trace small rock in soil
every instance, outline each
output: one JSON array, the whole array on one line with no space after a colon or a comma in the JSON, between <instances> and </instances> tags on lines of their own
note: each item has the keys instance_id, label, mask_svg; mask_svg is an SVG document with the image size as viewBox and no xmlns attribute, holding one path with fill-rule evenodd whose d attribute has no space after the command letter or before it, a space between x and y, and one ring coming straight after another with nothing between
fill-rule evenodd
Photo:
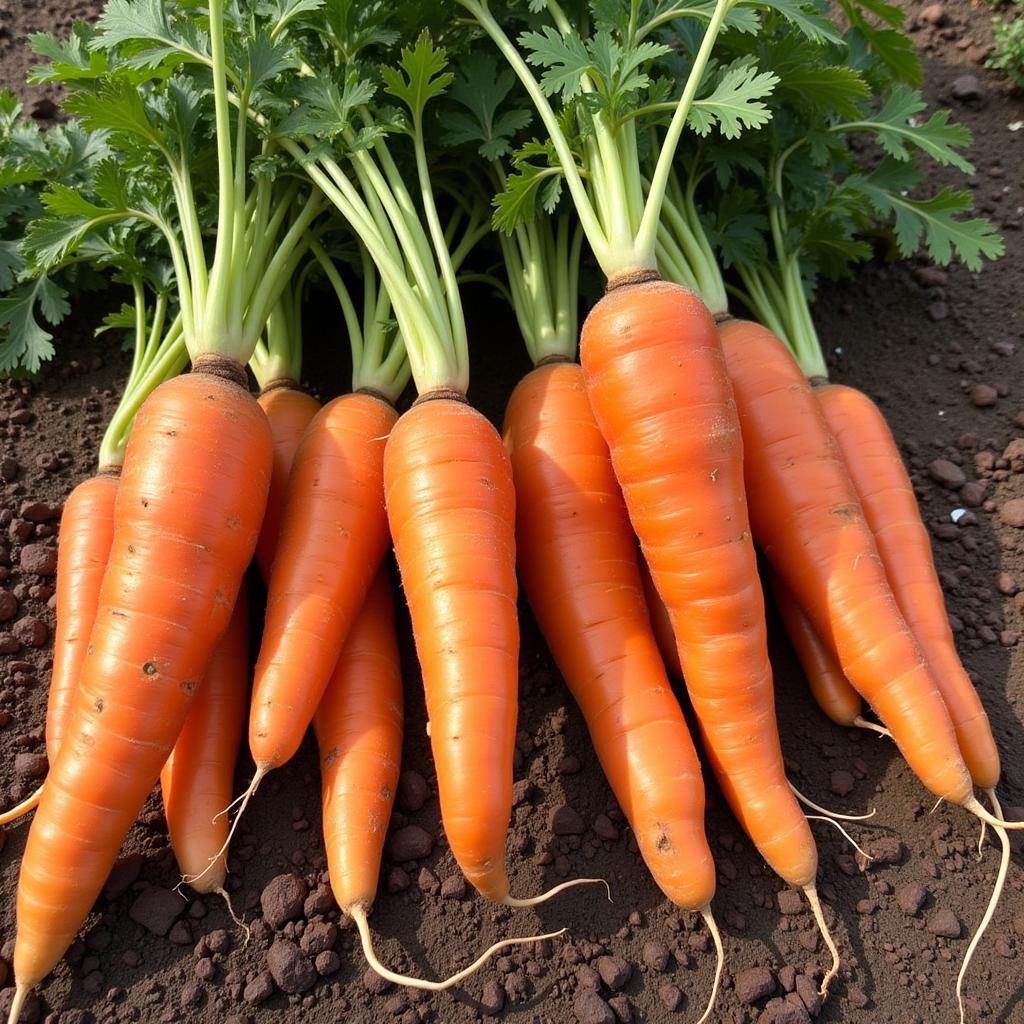
<instances>
[{"instance_id":1,"label":"small rock in soil","mask_svg":"<svg viewBox=\"0 0 1024 1024\"><path fill-rule=\"evenodd\" d=\"M936 300L927 306L927 314L930 320L934 322L939 322L948 318L949 310L947 303L941 300Z\"/></svg>"},{"instance_id":2,"label":"small rock in soil","mask_svg":"<svg viewBox=\"0 0 1024 1024\"><path fill-rule=\"evenodd\" d=\"M920 11L919 18L922 23L933 26L938 27L942 26L948 23L948 15L944 6L940 3L933 3L926 6ZM935 270L939 268L925 267L918 271L918 275L923 271Z\"/></svg>"},{"instance_id":3,"label":"small rock in soil","mask_svg":"<svg viewBox=\"0 0 1024 1024\"><path fill-rule=\"evenodd\" d=\"M19 516L31 522L38 523L49 522L60 518L62 510L61 506L36 501L23 503L19 510Z\"/></svg>"},{"instance_id":4,"label":"small rock in soil","mask_svg":"<svg viewBox=\"0 0 1024 1024\"><path fill-rule=\"evenodd\" d=\"M632 973L632 967L629 962L620 957L614 956L602 956L596 962L596 968L603 982L613 991L617 991L623 987L629 979Z\"/></svg>"},{"instance_id":5,"label":"small rock in soil","mask_svg":"<svg viewBox=\"0 0 1024 1024\"><path fill-rule=\"evenodd\" d=\"M1009 500L1002 505L1000 509L1000 519L1006 525L1015 528L1024 528L1024 499L1019 498Z\"/></svg>"},{"instance_id":6,"label":"small rock in soil","mask_svg":"<svg viewBox=\"0 0 1024 1024\"><path fill-rule=\"evenodd\" d=\"M634 1018L631 1004L627 996L619 994L610 998L608 1002L620 1024L631 1024Z\"/></svg>"},{"instance_id":7,"label":"small rock in soil","mask_svg":"<svg viewBox=\"0 0 1024 1024\"><path fill-rule=\"evenodd\" d=\"M659 999L664 1007L671 1012L678 1010L682 1004L683 1000L683 994L680 988L675 984L667 980L663 980L659 985L658 990Z\"/></svg>"},{"instance_id":8,"label":"small rock in soil","mask_svg":"<svg viewBox=\"0 0 1024 1024\"><path fill-rule=\"evenodd\" d=\"M975 481L969 481L960 488L959 494L961 502L965 507L972 508L980 507L983 503L985 498L986 492L985 486L979 482Z\"/></svg>"},{"instance_id":9,"label":"small rock in soil","mask_svg":"<svg viewBox=\"0 0 1024 1024\"><path fill-rule=\"evenodd\" d=\"M393 859L400 862L419 860L428 856L434 848L434 837L421 827L414 825L409 825L395 831L388 840L388 852Z\"/></svg>"},{"instance_id":10,"label":"small rock in soil","mask_svg":"<svg viewBox=\"0 0 1024 1024\"><path fill-rule=\"evenodd\" d=\"M857 1009L867 1008L871 1001L869 996L861 989L855 986L850 986L847 990L847 1000L851 1006Z\"/></svg>"},{"instance_id":11,"label":"small rock in soil","mask_svg":"<svg viewBox=\"0 0 1024 1024\"><path fill-rule=\"evenodd\" d=\"M338 936L338 928L336 924L323 921L309 922L306 926L300 941L301 947L304 953L311 957L333 948Z\"/></svg>"},{"instance_id":12,"label":"small rock in soil","mask_svg":"<svg viewBox=\"0 0 1024 1024\"><path fill-rule=\"evenodd\" d=\"M290 921L296 920L302 916L304 902L308 893L308 886L304 880L293 874L281 874L272 879L263 889L260 899L262 914L268 925L275 930L280 928Z\"/></svg>"},{"instance_id":13,"label":"small rock in soil","mask_svg":"<svg viewBox=\"0 0 1024 1024\"><path fill-rule=\"evenodd\" d=\"M585 824L581 816L569 806L563 804L556 807L550 812L548 824L553 834L561 836L574 835L582 835L585 831Z\"/></svg>"},{"instance_id":14,"label":"small rock in soil","mask_svg":"<svg viewBox=\"0 0 1024 1024\"><path fill-rule=\"evenodd\" d=\"M1020 588L1014 576L1007 572L1001 572L997 578L997 588L1001 594L1011 597L1018 593Z\"/></svg>"},{"instance_id":15,"label":"small rock in soil","mask_svg":"<svg viewBox=\"0 0 1024 1024\"><path fill-rule=\"evenodd\" d=\"M580 1024L616 1024L616 1015L606 1001L596 992L592 990L586 990L577 996L573 1005L574 1012Z\"/></svg>"},{"instance_id":16,"label":"small rock in soil","mask_svg":"<svg viewBox=\"0 0 1024 1024\"><path fill-rule=\"evenodd\" d=\"M53 547L42 544L27 544L22 549L20 556L20 566L23 571L46 577L55 575L57 562L57 552Z\"/></svg>"},{"instance_id":17,"label":"small rock in soil","mask_svg":"<svg viewBox=\"0 0 1024 1024\"><path fill-rule=\"evenodd\" d=\"M48 763L46 753L20 753L15 756L14 763L14 771L19 778L28 779L39 778L46 774Z\"/></svg>"},{"instance_id":18,"label":"small rock in soil","mask_svg":"<svg viewBox=\"0 0 1024 1024\"><path fill-rule=\"evenodd\" d=\"M961 934L961 923L950 909L937 910L928 920L926 927L931 934L942 937L953 939L959 938Z\"/></svg>"},{"instance_id":19,"label":"small rock in soil","mask_svg":"<svg viewBox=\"0 0 1024 1024\"><path fill-rule=\"evenodd\" d=\"M28 647L37 648L44 646L48 638L49 631L46 623L39 619L32 616L26 616L14 623L11 631L14 637L21 643Z\"/></svg>"},{"instance_id":20,"label":"small rock in soil","mask_svg":"<svg viewBox=\"0 0 1024 1024\"><path fill-rule=\"evenodd\" d=\"M669 964L671 954L668 946L660 941L653 940L645 943L642 955L644 963L653 971L662 972L666 970Z\"/></svg>"},{"instance_id":21,"label":"small rock in soil","mask_svg":"<svg viewBox=\"0 0 1024 1024\"><path fill-rule=\"evenodd\" d=\"M18 599L9 591L4 589L0 589L0 622L7 621L14 617L18 609Z\"/></svg>"},{"instance_id":22,"label":"small rock in soil","mask_svg":"<svg viewBox=\"0 0 1024 1024\"><path fill-rule=\"evenodd\" d=\"M871 857L873 866L893 864L899 864L903 857L903 844L896 836L884 836L874 840L867 845L867 852Z\"/></svg>"},{"instance_id":23,"label":"small rock in soil","mask_svg":"<svg viewBox=\"0 0 1024 1024\"><path fill-rule=\"evenodd\" d=\"M267 965L272 978L279 988L289 994L298 994L308 991L316 982L317 972L310 960L305 956L297 945L291 941L279 939L275 941L267 955Z\"/></svg>"},{"instance_id":24,"label":"small rock in soil","mask_svg":"<svg viewBox=\"0 0 1024 1024\"><path fill-rule=\"evenodd\" d=\"M532 797L534 790L534 786L531 780L527 779L519 779L513 785L513 806L517 807L528 802Z\"/></svg>"},{"instance_id":25,"label":"small rock in soil","mask_svg":"<svg viewBox=\"0 0 1024 1024\"><path fill-rule=\"evenodd\" d=\"M417 771L404 771L400 776L397 791L397 803L402 810L410 813L418 811L423 807L429 797L430 792L426 780Z\"/></svg>"},{"instance_id":26,"label":"small rock in soil","mask_svg":"<svg viewBox=\"0 0 1024 1024\"><path fill-rule=\"evenodd\" d=\"M770 971L765 967L755 967L740 972L734 976L734 986L737 999L742 1003L748 1005L753 1005L771 994L775 989L775 981Z\"/></svg>"},{"instance_id":27,"label":"small rock in soil","mask_svg":"<svg viewBox=\"0 0 1024 1024\"><path fill-rule=\"evenodd\" d=\"M138 879L145 861L141 854L135 853L120 858L115 864L103 889L103 895L108 900L115 900L125 893Z\"/></svg>"},{"instance_id":28,"label":"small rock in soil","mask_svg":"<svg viewBox=\"0 0 1024 1024\"><path fill-rule=\"evenodd\" d=\"M831 792L839 796L844 797L848 795L853 791L855 783L854 777L849 771L843 770L838 770L831 773L830 784Z\"/></svg>"},{"instance_id":29,"label":"small rock in soil","mask_svg":"<svg viewBox=\"0 0 1024 1024\"><path fill-rule=\"evenodd\" d=\"M804 1006L785 1000L768 1006L757 1018L757 1024L809 1024L810 1018Z\"/></svg>"},{"instance_id":30,"label":"small rock in soil","mask_svg":"<svg viewBox=\"0 0 1024 1024\"><path fill-rule=\"evenodd\" d=\"M806 908L803 902L801 895L797 890L787 889L779 892L777 898L780 912L784 915L798 915L803 913Z\"/></svg>"},{"instance_id":31,"label":"small rock in soil","mask_svg":"<svg viewBox=\"0 0 1024 1024\"><path fill-rule=\"evenodd\" d=\"M929 474L934 481L951 490L957 490L966 483L966 475L961 467L946 459L936 459L929 464L928 469Z\"/></svg>"},{"instance_id":32,"label":"small rock in soil","mask_svg":"<svg viewBox=\"0 0 1024 1024\"><path fill-rule=\"evenodd\" d=\"M337 972L341 966L341 960L338 954L333 950L326 950L317 954L314 961L314 965L317 972L320 976L328 976Z\"/></svg>"},{"instance_id":33,"label":"small rock in soil","mask_svg":"<svg viewBox=\"0 0 1024 1024\"><path fill-rule=\"evenodd\" d=\"M180 946L191 946L193 942L191 931L187 922L179 919L173 926L168 934L168 939L172 944Z\"/></svg>"},{"instance_id":34,"label":"small rock in soil","mask_svg":"<svg viewBox=\"0 0 1024 1024\"><path fill-rule=\"evenodd\" d=\"M904 914L913 916L919 913L927 899L928 891L926 887L919 883L910 883L899 888L896 892L896 900L897 904Z\"/></svg>"},{"instance_id":35,"label":"small rock in soil","mask_svg":"<svg viewBox=\"0 0 1024 1024\"><path fill-rule=\"evenodd\" d=\"M440 895L446 899L460 899L466 894L466 884L462 874L454 874L445 878L441 884Z\"/></svg>"},{"instance_id":36,"label":"small rock in soil","mask_svg":"<svg viewBox=\"0 0 1024 1024\"><path fill-rule=\"evenodd\" d=\"M996 404L999 396L997 390L992 386L985 384L977 384L972 389L970 393L970 400L973 405L978 408L983 408L990 407Z\"/></svg>"},{"instance_id":37,"label":"small rock in soil","mask_svg":"<svg viewBox=\"0 0 1024 1024\"><path fill-rule=\"evenodd\" d=\"M267 972L262 972L245 986L242 998L247 1003L257 1005L269 999L274 990L273 977Z\"/></svg>"},{"instance_id":38,"label":"small rock in soil","mask_svg":"<svg viewBox=\"0 0 1024 1024\"><path fill-rule=\"evenodd\" d=\"M607 815L603 814L599 814L595 819L593 825L593 831L600 839L611 841L618 839L619 833L617 828Z\"/></svg>"},{"instance_id":39,"label":"small rock in soil","mask_svg":"<svg viewBox=\"0 0 1024 1024\"><path fill-rule=\"evenodd\" d=\"M957 77L953 82L951 88L951 94L954 99L963 102L976 102L985 98L985 92L977 76L970 74L966 74Z\"/></svg>"},{"instance_id":40,"label":"small rock in soil","mask_svg":"<svg viewBox=\"0 0 1024 1024\"><path fill-rule=\"evenodd\" d=\"M369 967L367 967L363 974L362 979L363 986L369 993L377 995L381 994L386 991L391 987L391 983L379 975L376 971Z\"/></svg>"},{"instance_id":41,"label":"small rock in soil","mask_svg":"<svg viewBox=\"0 0 1024 1024\"><path fill-rule=\"evenodd\" d=\"M823 1005L823 1000L819 993L819 986L805 975L798 975L795 984L796 992L810 1016L815 1017L820 1013Z\"/></svg>"},{"instance_id":42,"label":"small rock in soil","mask_svg":"<svg viewBox=\"0 0 1024 1024\"><path fill-rule=\"evenodd\" d=\"M214 954L225 955L232 949L232 939L230 933L223 929L217 929L210 932L206 939L206 946L209 951Z\"/></svg>"},{"instance_id":43,"label":"small rock in soil","mask_svg":"<svg viewBox=\"0 0 1024 1024\"><path fill-rule=\"evenodd\" d=\"M480 1002L483 1013L490 1016L497 1016L503 1010L505 1002L505 994L503 986L497 980L491 979L484 984Z\"/></svg>"},{"instance_id":44,"label":"small rock in soil","mask_svg":"<svg viewBox=\"0 0 1024 1024\"><path fill-rule=\"evenodd\" d=\"M175 921L186 909L185 901L175 893L160 886L151 886L143 891L131 906L129 914L132 920L141 925L148 931L155 935L166 936Z\"/></svg>"}]
</instances>

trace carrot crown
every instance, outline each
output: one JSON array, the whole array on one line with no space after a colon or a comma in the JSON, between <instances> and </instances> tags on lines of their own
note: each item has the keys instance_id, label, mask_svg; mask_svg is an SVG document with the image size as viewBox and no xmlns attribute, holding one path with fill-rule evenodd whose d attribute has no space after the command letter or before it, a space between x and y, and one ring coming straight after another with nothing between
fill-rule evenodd
<instances>
[{"instance_id":1,"label":"carrot crown","mask_svg":"<svg viewBox=\"0 0 1024 1024\"><path fill-rule=\"evenodd\" d=\"M497 232L507 283L488 275L472 275L493 285L511 305L532 363L556 355L574 359L578 337L579 271L583 236L577 220L562 204L560 213L538 213L529 220L516 223L509 232ZM484 221L491 219L488 202L494 193L501 194L507 188L515 137L530 125L534 116L524 95L513 92L515 77L510 69L495 70L492 56L473 50L460 61L448 95L449 105L442 113L448 139L461 163L478 158L483 169L478 207L485 209Z\"/></svg>"},{"instance_id":2,"label":"carrot crown","mask_svg":"<svg viewBox=\"0 0 1024 1024\"><path fill-rule=\"evenodd\" d=\"M461 244L444 227L437 208L425 140L424 119L429 103L444 92L452 80L444 50L435 47L425 30L412 47L402 49L398 65L377 67L385 94L400 102L399 109L371 106L378 88L362 70L362 49L366 39L392 39L385 29L376 35L331 21L331 30L324 33L315 16L298 15L296 24L308 25L307 58L316 61L315 73L301 80L294 93L296 106L276 129L275 137L347 222L376 267L399 328L413 378L420 393L447 387L465 393L469 382L468 345L453 252L461 254L482 234L479 223L466 223ZM411 143L411 153L399 151L392 141L405 136ZM398 355L388 366L400 373ZM404 171L399 161L403 156L408 162Z\"/></svg>"},{"instance_id":3,"label":"carrot crown","mask_svg":"<svg viewBox=\"0 0 1024 1024\"><path fill-rule=\"evenodd\" d=\"M29 231L26 245L39 266L58 265L93 236L115 222L157 230L172 260L183 333L190 356L213 352L247 362L299 259L302 239L324 205L321 195L296 181L278 181L282 168L279 150L266 134L283 107L281 96L301 65L289 37L290 13L286 7L257 15L220 0L210 0L207 12L189 0L158 4L143 0L110 0L95 28L76 22L69 44L47 37L34 38L35 49L52 60L32 73L35 81L61 81L70 89L65 105L90 130L105 132L113 155L97 174L94 202L56 185L42 198L47 213ZM216 237L210 254L205 241L212 233ZM231 116L234 107L250 116Z\"/></svg>"},{"instance_id":4,"label":"carrot crown","mask_svg":"<svg viewBox=\"0 0 1024 1024\"><path fill-rule=\"evenodd\" d=\"M743 0L718 0L712 4L658 10L645 22L640 3L600 4L571 22L556 0L540 0L531 6L546 12L548 23L520 34L517 45L507 36L486 0L459 0L494 42L523 85L543 123L548 139L522 148L516 158L517 169L500 198L496 224L508 232L520 221L531 218L538 194L549 209L557 199L559 182L564 181L596 259L609 281L638 272L655 271L658 224L677 146L687 125L705 135L716 125L730 138L768 118L762 98L770 93L776 81L774 74L758 72L751 60L722 70L711 63L711 53L722 27L736 23L737 11L749 31L750 12L738 12ZM691 64L684 75L681 96L670 103L664 98L675 89L673 76L658 77L651 69L672 51L667 41L657 41L663 25L686 21L707 25ZM648 180L643 175L638 123L666 121L663 139ZM545 69L539 80L529 65ZM559 97L560 111L551 106L553 97Z\"/></svg>"},{"instance_id":5,"label":"carrot crown","mask_svg":"<svg viewBox=\"0 0 1024 1024\"><path fill-rule=\"evenodd\" d=\"M118 467L122 465L129 434L139 408L155 388L183 370L188 360L181 314L177 313L168 324L169 290L167 278L148 279L156 291L150 318L146 293L147 279L141 271L131 277L135 304L107 318L97 332L130 326L133 331L133 359L125 389L100 445L99 467Z\"/></svg>"}]
</instances>

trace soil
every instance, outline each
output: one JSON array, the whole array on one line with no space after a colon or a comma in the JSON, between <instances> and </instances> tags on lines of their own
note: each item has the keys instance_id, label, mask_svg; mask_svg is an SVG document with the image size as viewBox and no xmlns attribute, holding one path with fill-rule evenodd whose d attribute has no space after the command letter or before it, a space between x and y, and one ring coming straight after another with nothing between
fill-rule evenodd
<instances>
[{"instance_id":1,"label":"soil","mask_svg":"<svg viewBox=\"0 0 1024 1024\"><path fill-rule=\"evenodd\" d=\"M407 863L386 855L373 925L384 961L426 976L447 974L497 937L567 928L565 938L511 951L456 990L436 995L393 989L366 970L349 926L340 921L327 891L313 744L265 783L247 813L231 857L231 898L253 927L248 945L219 900L171 894L179 879L158 801L149 802L85 931L22 1018L55 1022L333 1022L340 1020L460 1023L491 1015L525 1023L691 1020L707 996L713 961L704 927L666 902L654 886L600 772L584 727L524 605L517 779L530 781L529 795L515 808L508 846L513 891L530 894L570 876L600 876L610 881L614 903L592 889L575 889L535 912L495 909L464 891L441 832L420 687L407 622L402 622L407 710L405 778L393 825L423 828L435 842L430 855ZM926 14L908 2L927 63L927 95L973 129L976 203L1005 229L1007 256L980 276L879 259L846 284L823 291L815 311L822 337L830 340L834 378L863 388L882 404L912 470L964 660L980 689L1004 755L1003 803L1024 814L1024 594L1024 534L1010 501L1024 499L1024 373L1018 353L1024 339L1023 132L1007 127L1024 119L1024 104L979 65L989 38L988 11L953 0ZM772 629L781 732L791 776L806 794L844 811L878 810L870 825L850 829L877 859L864 868L835 828L818 824L822 892L844 959L843 973L824 1009L812 997L823 956L809 917L759 859L709 782L708 830L720 871L714 909L727 941L728 972L714 1020L731 1024L807 1021L915 1024L956 1020L956 970L994 879L997 857L992 846L977 860L977 829L966 813L933 803L888 741L831 725L813 705L775 620ZM59 334L59 359L38 382L0 382L0 764L0 803L11 804L33 789L45 768L42 733L53 621L49 567L61 502L93 468L97 445L127 369L127 357L90 337L97 310L84 308ZM966 982L968 1020L1024 1023L1024 851L1017 841L1006 894ZM526 367L509 315L496 321L488 296L470 294L471 335L479 337L472 399L497 421L513 384ZM25 94L30 112L47 93L22 89L26 31L66 27L72 15L94 13L92 0L0 1L0 82ZM0 985L6 984L13 939L14 893L25 828L0 833ZM345 380L327 343L309 359L309 376L326 398ZM307 991L287 996L267 972L310 973L303 946L322 973ZM553 837L548 820L562 806L576 812L581 833ZM974 75L977 99L953 101L955 80ZM237 781L248 781L253 765L243 756Z\"/></svg>"}]
</instances>

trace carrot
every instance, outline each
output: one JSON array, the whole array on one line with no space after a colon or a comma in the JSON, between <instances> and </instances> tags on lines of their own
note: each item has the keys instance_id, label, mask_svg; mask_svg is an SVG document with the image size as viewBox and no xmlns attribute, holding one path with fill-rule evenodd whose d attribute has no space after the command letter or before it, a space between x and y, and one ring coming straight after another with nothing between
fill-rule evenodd
<instances>
[{"instance_id":1,"label":"carrot","mask_svg":"<svg viewBox=\"0 0 1024 1024\"><path fill-rule=\"evenodd\" d=\"M347 913L358 905L368 911L375 898L381 859L401 767L403 706L401 669L387 567L381 567L354 622L315 715L313 722L319 747L322 781L324 835L330 880L339 907Z\"/></svg>"},{"instance_id":2,"label":"carrot","mask_svg":"<svg viewBox=\"0 0 1024 1024\"><path fill-rule=\"evenodd\" d=\"M224 889L227 872L225 844L228 828L226 817L219 814L231 799L236 761L244 727L248 682L248 602L244 583L239 592L227 630L215 647L198 692L171 753L159 775L171 846L183 876L196 879L192 886L202 893L218 892L228 899Z\"/></svg>"},{"instance_id":3,"label":"carrot","mask_svg":"<svg viewBox=\"0 0 1024 1024\"><path fill-rule=\"evenodd\" d=\"M387 513L411 618L423 679L445 832L453 855L467 878L485 897L501 902L510 899L503 851L512 805L512 765L516 732L519 636L516 609L515 540L514 533L515 499L510 464L495 427L454 393L427 395L398 421L387 443L384 468Z\"/></svg>"},{"instance_id":4,"label":"carrot","mask_svg":"<svg viewBox=\"0 0 1024 1024\"><path fill-rule=\"evenodd\" d=\"M712 764L735 813L770 865L793 886L813 887L817 867L816 851L807 823L787 785L777 733L761 591L747 517L743 483L743 447L731 391L713 320L698 299L684 288L657 280L616 287L592 310L582 330L581 357L594 415L609 445L613 466L653 579L668 609L686 682Z\"/></svg>"},{"instance_id":5,"label":"carrot","mask_svg":"<svg viewBox=\"0 0 1024 1024\"><path fill-rule=\"evenodd\" d=\"M265 626L255 672L249 728L249 745L257 769L242 806L267 772L289 760L298 748L328 684L347 635L389 547L383 488L384 445L397 417L393 405L409 378L403 343L390 326L391 302L369 257L363 252L364 313L360 321L345 284L317 240L309 241L311 251L333 287L346 324L353 363L353 392L328 402L309 421L286 472L288 450L311 401L269 391L270 404L286 403L290 413L281 420L280 473L288 481L276 540L280 556L269 579ZM295 326L288 333L293 347L299 344L301 334ZM298 372L293 353L292 380Z\"/></svg>"},{"instance_id":6,"label":"carrot","mask_svg":"<svg viewBox=\"0 0 1024 1024\"><path fill-rule=\"evenodd\" d=\"M47 755L51 763L55 761L62 742L73 697L85 658L96 614L103 575L106 569L114 534L114 511L121 468L117 466L101 467L99 474L77 485L65 504L60 523L56 583L56 623L53 665L48 701L46 724Z\"/></svg>"},{"instance_id":7,"label":"carrot","mask_svg":"<svg viewBox=\"0 0 1024 1024\"><path fill-rule=\"evenodd\" d=\"M667 609L656 589L645 560L640 556L639 565L646 603L654 634L660 653L666 667L673 677L681 680L683 676L675 636Z\"/></svg>"},{"instance_id":8,"label":"carrot","mask_svg":"<svg viewBox=\"0 0 1024 1024\"><path fill-rule=\"evenodd\" d=\"M256 554L257 562L264 581L268 583L280 530L289 476L296 452L306 429L320 408L320 403L301 389L299 383L302 367L302 307L304 286L309 272L317 264L314 257L282 293L276 306L268 319L265 334L258 343L249 364L260 387L258 400L267 417L274 443L274 458L270 491Z\"/></svg>"},{"instance_id":9,"label":"carrot","mask_svg":"<svg viewBox=\"0 0 1024 1024\"><path fill-rule=\"evenodd\" d=\"M849 387L824 383L813 389L862 506L898 608L922 650L951 718L961 753L976 785L985 790L995 789L1001 774L999 754L983 705L957 654L940 583L934 565L927 531L921 519L913 489L884 416L866 394Z\"/></svg>"},{"instance_id":10,"label":"carrot","mask_svg":"<svg viewBox=\"0 0 1024 1024\"><path fill-rule=\"evenodd\" d=\"M161 385L140 409L128 446L115 508L115 532L93 631L65 737L49 775L24 855L17 899L18 925L14 964L19 994L38 983L60 958L87 915L114 862L120 844L154 784L182 726L213 649L227 624L245 568L254 551L270 479L271 442L264 415L240 382L218 374L231 373L224 359L197 359L194 372Z\"/></svg>"},{"instance_id":11,"label":"carrot","mask_svg":"<svg viewBox=\"0 0 1024 1024\"><path fill-rule=\"evenodd\" d=\"M266 511L256 551L256 558L265 582L269 580L282 522L289 474L296 452L305 431L320 408L320 403L314 398L298 388L292 380L280 378L269 382L261 388L258 401L267 417L273 441L273 462L271 482Z\"/></svg>"},{"instance_id":12,"label":"carrot","mask_svg":"<svg viewBox=\"0 0 1024 1024\"><path fill-rule=\"evenodd\" d=\"M970 806L973 799L970 776L959 753L951 721L940 693L890 590L871 532L820 407L795 360L772 333L759 325L739 320L726 322L720 332L739 409L747 454L746 469L754 532L776 571L812 621L819 635L832 647L847 678L880 715L915 773L937 797Z\"/></svg>"},{"instance_id":13,"label":"carrot","mask_svg":"<svg viewBox=\"0 0 1024 1024\"><path fill-rule=\"evenodd\" d=\"M53 665L46 716L46 744L48 761L52 764L60 747L77 681L85 656L113 534L113 509L118 483L119 467L105 467L102 471L77 485L65 503L60 523L56 585L56 624ZM15 821L38 806L42 791L42 785L27 798L0 815L0 826Z\"/></svg>"},{"instance_id":14,"label":"carrot","mask_svg":"<svg viewBox=\"0 0 1024 1024\"><path fill-rule=\"evenodd\" d=\"M666 676L648 614L633 534L604 440L594 420L579 365L564 361L538 366L517 385L506 410L505 433L515 480L518 564L523 587L558 666L583 713L603 769L634 832L644 860L661 890L677 905L702 914L721 954L721 945L710 907L715 890L715 868L704 830L704 787L699 763L682 711ZM717 975L705 1019L710 1014L718 982Z\"/></svg>"},{"instance_id":15,"label":"carrot","mask_svg":"<svg viewBox=\"0 0 1024 1024\"><path fill-rule=\"evenodd\" d=\"M270 579L264 633L255 672L249 731L250 750L257 766L257 778L288 760L297 750L329 680L346 635L389 545L383 497L384 444L398 416L389 402L374 394L354 393L329 401L311 422L296 453L289 480L273 572Z\"/></svg>"}]
</instances>

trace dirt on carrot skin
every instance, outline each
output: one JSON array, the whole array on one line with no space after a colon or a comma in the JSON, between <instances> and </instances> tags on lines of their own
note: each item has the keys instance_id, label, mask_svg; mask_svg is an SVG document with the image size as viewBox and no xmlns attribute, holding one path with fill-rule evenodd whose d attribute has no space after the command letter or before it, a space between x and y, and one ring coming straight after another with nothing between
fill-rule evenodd
<instances>
[{"instance_id":1,"label":"dirt on carrot skin","mask_svg":"<svg viewBox=\"0 0 1024 1024\"><path fill-rule=\"evenodd\" d=\"M435 995L397 991L367 974L351 927L339 922L324 872L315 745L308 739L296 759L263 783L230 854L232 900L254 927L248 946L217 898L182 898L158 800L149 802L83 935L22 1018L51 1024L200 1022L333 1024L338 1020L463 1023L494 1015L525 1022L683 1021L694 1017L709 989L714 955L704 927L660 898L604 782L583 725L524 607L516 802L508 845L513 892L529 894L571 875L601 875L613 886L613 904L589 890L573 890L535 912L491 908L465 889L441 833L422 698L406 616L401 621L408 720L402 778L372 923L381 957L392 967L431 976L449 973L497 937L569 927L565 939L512 951L454 992ZM825 289L815 309L836 379L863 388L881 403L913 472L964 660L980 687L1004 756L1004 804L1024 806L1024 463L1024 238L1024 190L1019 175L1024 133L1006 127L1024 119L1024 104L977 64L988 38L988 11L955 1L910 6L928 62L927 94L975 131L976 202L1005 229L1008 257L979 277L917 263L874 263L849 284ZM955 1020L955 973L996 871L995 849L976 861L977 830L967 813L932 803L886 740L835 727L814 709L775 619L772 630L783 744L793 781L816 800L849 812L877 808L876 827L851 829L876 860L865 868L834 828L815 824L822 862L821 893L844 956L844 970L823 1010L815 1001L814 966L825 961L807 908L766 870L712 788L708 828L720 875L714 910L726 937L729 975L714 1019L731 1024L818 1021L906 1024ZM53 558L59 506L77 482L94 471L97 446L128 368L127 357L91 339L93 325L121 296L89 297L57 337L62 361L37 383L0 382L0 805L6 808L32 790L44 771L43 716L51 657ZM1007 892L965 984L969 1020L1024 1024L1024 843L1017 841ZM471 397L495 422L525 365L511 315L498 317L483 291L470 293L471 328L482 332ZM0 84L18 88L26 65L24 32L63 25L71 9L56 0L0 2ZM0 987L10 985L14 894L25 829L12 827L0 836ZM345 369L324 343L308 355L307 375L323 399L344 389ZM239 789L253 770L244 757L238 768ZM98 5L82 0L71 14L88 16ZM500 324L509 341L502 347L491 336ZM338 330L327 316L316 337Z\"/></svg>"}]
</instances>

